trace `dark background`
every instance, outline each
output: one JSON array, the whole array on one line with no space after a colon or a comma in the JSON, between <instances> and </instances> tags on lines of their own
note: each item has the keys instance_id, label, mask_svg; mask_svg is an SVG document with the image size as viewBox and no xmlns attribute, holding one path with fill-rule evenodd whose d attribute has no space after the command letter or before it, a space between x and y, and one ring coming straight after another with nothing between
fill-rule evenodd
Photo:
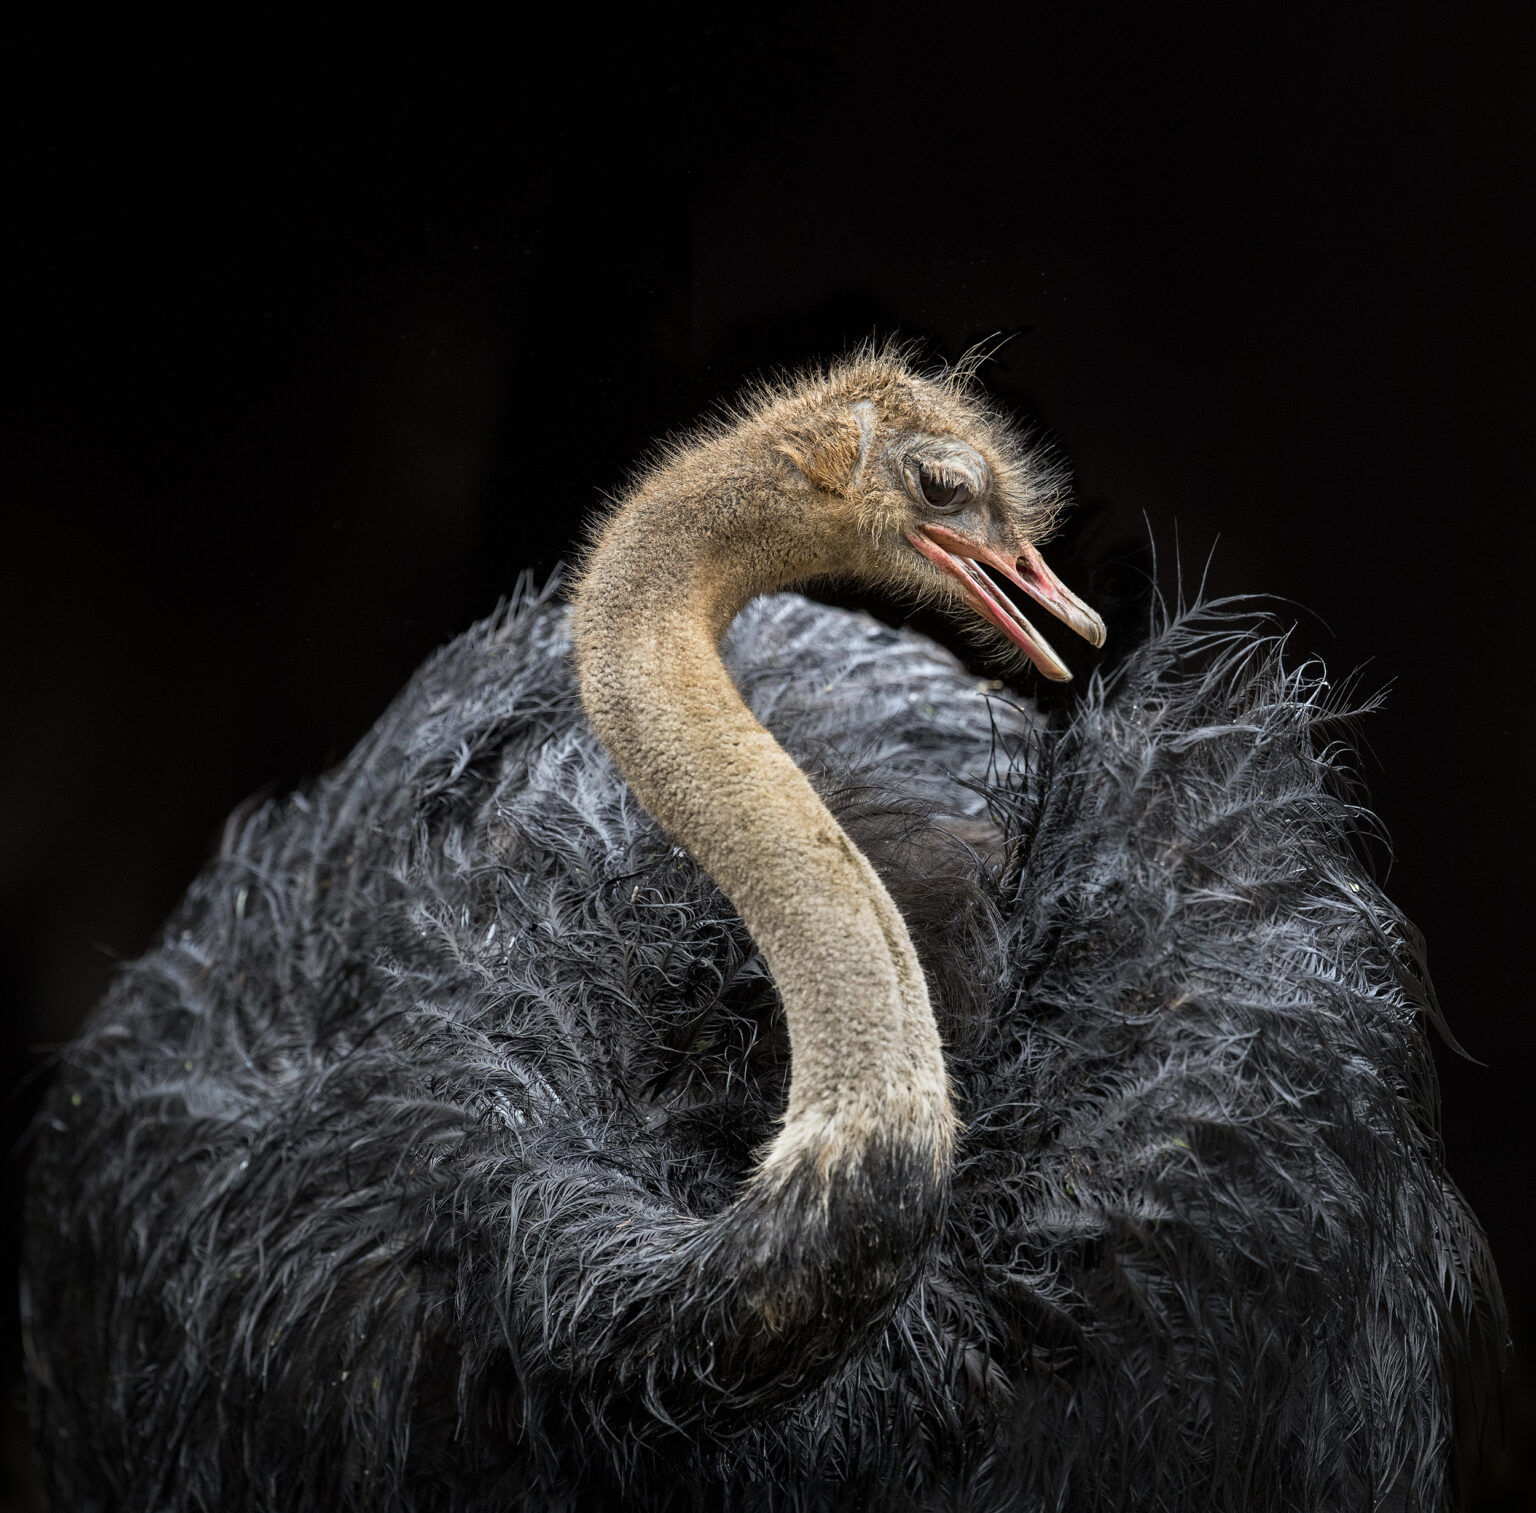
<instances>
[{"instance_id":1,"label":"dark background","mask_svg":"<svg viewBox=\"0 0 1536 1513\"><path fill-rule=\"evenodd\" d=\"M1074 588L1112 596L1150 528L1167 583L1176 556L1214 591L1283 594L1304 651L1391 694L1366 724L1362 769L1395 843L1388 887L1424 928L1447 1017L1476 1062L1441 1053L1448 1161L1490 1233L1509 1291L1518 1350L1503 1449L1495 1436L1473 1489L1475 1507L1526 1507L1536 1420L1527 1383L1536 1302L1529 1085L1536 1039L1531 999L1532 524L1532 7L1344 7L1254 20L1225 9L1056 15L1028 7L956 20L853 6L814 24L783 14L720 34L614 36L594 12L509 41L445 28L321 44L309 34L177 36L176 57L139 33L13 49L4 105L3 404L0 420L0 1027L14 1140L35 1104L40 1054L72 1033L118 961L140 952L212 845L222 816L251 790L292 786L341 757L426 652L493 606L525 567L546 575L645 446L764 368L832 354L872 332L917 336L949 360L993 331L1013 335L984 381L1070 459L1083 509L1050 558ZM29 1507L23 1433L14 1414L7 1432L10 1507ZM6 1312L5 1372L19 1379L15 1324ZM15 1164L4 1207L20 1213Z\"/></svg>"}]
</instances>

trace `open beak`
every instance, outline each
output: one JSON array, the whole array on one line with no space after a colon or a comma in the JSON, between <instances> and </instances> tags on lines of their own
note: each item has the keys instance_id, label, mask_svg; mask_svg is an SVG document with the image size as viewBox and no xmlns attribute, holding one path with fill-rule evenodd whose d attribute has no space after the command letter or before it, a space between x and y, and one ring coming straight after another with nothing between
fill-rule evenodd
<instances>
[{"instance_id":1,"label":"open beak","mask_svg":"<svg viewBox=\"0 0 1536 1513\"><path fill-rule=\"evenodd\" d=\"M997 571L1096 647L1104 644L1105 628L1101 617L1062 584L1032 545L1026 544L1016 559L939 524L925 524L907 534L912 546L959 582L967 604L1019 646L1043 675L1055 681L1069 681L1071 672L1005 593L982 570L981 563Z\"/></svg>"}]
</instances>

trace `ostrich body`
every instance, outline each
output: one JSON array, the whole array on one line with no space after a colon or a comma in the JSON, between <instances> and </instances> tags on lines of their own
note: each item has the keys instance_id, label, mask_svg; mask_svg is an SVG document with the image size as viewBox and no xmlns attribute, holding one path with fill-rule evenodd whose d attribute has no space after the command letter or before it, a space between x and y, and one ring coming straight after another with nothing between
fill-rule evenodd
<instances>
[{"instance_id":1,"label":"ostrich body","mask_svg":"<svg viewBox=\"0 0 1536 1513\"><path fill-rule=\"evenodd\" d=\"M35 1416L58 1507L74 1509L1017 1508L1435 1508L1447 1502L1451 1383L1480 1327L1497 1327L1497 1288L1474 1222L1441 1170L1424 1018L1434 1010L1412 931L1372 882L1352 846L1363 819L1340 790L1319 682L1283 669L1274 647L1222 616L1173 618L1059 721L985 694L950 656L916 637L779 591L814 576L898 585L990 622L1049 677L1066 670L980 562L1094 641L1103 627L1038 559L1054 500L1049 477L959 379L925 380L885 353L768 392L649 471L599 533L569 609L529 592L428 662L345 764L306 793L239 814L153 952L124 970L65 1064L38 1127L23 1296Z\"/></svg>"}]
</instances>

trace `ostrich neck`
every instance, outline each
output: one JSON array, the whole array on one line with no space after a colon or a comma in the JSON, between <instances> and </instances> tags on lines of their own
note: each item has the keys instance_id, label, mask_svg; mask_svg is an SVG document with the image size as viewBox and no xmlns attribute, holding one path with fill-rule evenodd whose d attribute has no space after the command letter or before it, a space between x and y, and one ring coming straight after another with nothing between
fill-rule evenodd
<instances>
[{"instance_id":1,"label":"ostrich neck","mask_svg":"<svg viewBox=\"0 0 1536 1513\"><path fill-rule=\"evenodd\" d=\"M739 610L754 596L836 567L833 540L807 539L805 520L813 495L723 493L697 502L660 497L654 485L615 516L599 540L576 596L573 625L583 701L589 717L638 798L672 837L690 851L732 901L767 960L784 1004L791 1042L791 1081L785 1123L764 1161L764 1176L809 1158L822 1174L859 1157L877 1140L917 1141L942 1169L952 1140L953 1121L941 1048L921 971L904 922L874 870L815 793L806 777L745 706L719 656L718 643ZM767 544L789 541L794 554Z\"/></svg>"}]
</instances>

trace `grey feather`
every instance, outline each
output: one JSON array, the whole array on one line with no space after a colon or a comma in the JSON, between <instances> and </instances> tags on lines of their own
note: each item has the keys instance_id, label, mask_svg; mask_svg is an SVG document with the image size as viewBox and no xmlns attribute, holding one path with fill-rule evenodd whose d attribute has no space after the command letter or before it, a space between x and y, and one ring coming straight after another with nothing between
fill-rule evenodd
<instances>
[{"instance_id":1,"label":"grey feather","mask_svg":"<svg viewBox=\"0 0 1536 1513\"><path fill-rule=\"evenodd\" d=\"M771 980L728 902L637 806L580 713L561 606L528 590L425 665L346 763L307 792L241 812L153 951L124 969L62 1068L35 1135L24 1295L35 1416L57 1508L89 1510L714 1508L1437 1509L1449 1504L1453 1385L1481 1340L1503 1338L1498 1286L1478 1227L1443 1170L1426 1020L1437 1013L1416 935L1371 877L1359 840L1372 824L1349 784L1340 720L1317 669L1285 670L1279 645L1233 614L1200 609L1161 618L1144 644L1057 718L994 696L929 642L789 595L756 602L736 622L725 655L744 694L883 873L925 959L964 1131L944 1224L888 1279L874 1319L829 1313L819 1348L789 1357L764 1334L750 1363L711 1350L744 1258L695 1222L728 1208L782 1107L789 1051Z\"/></svg>"}]
</instances>

